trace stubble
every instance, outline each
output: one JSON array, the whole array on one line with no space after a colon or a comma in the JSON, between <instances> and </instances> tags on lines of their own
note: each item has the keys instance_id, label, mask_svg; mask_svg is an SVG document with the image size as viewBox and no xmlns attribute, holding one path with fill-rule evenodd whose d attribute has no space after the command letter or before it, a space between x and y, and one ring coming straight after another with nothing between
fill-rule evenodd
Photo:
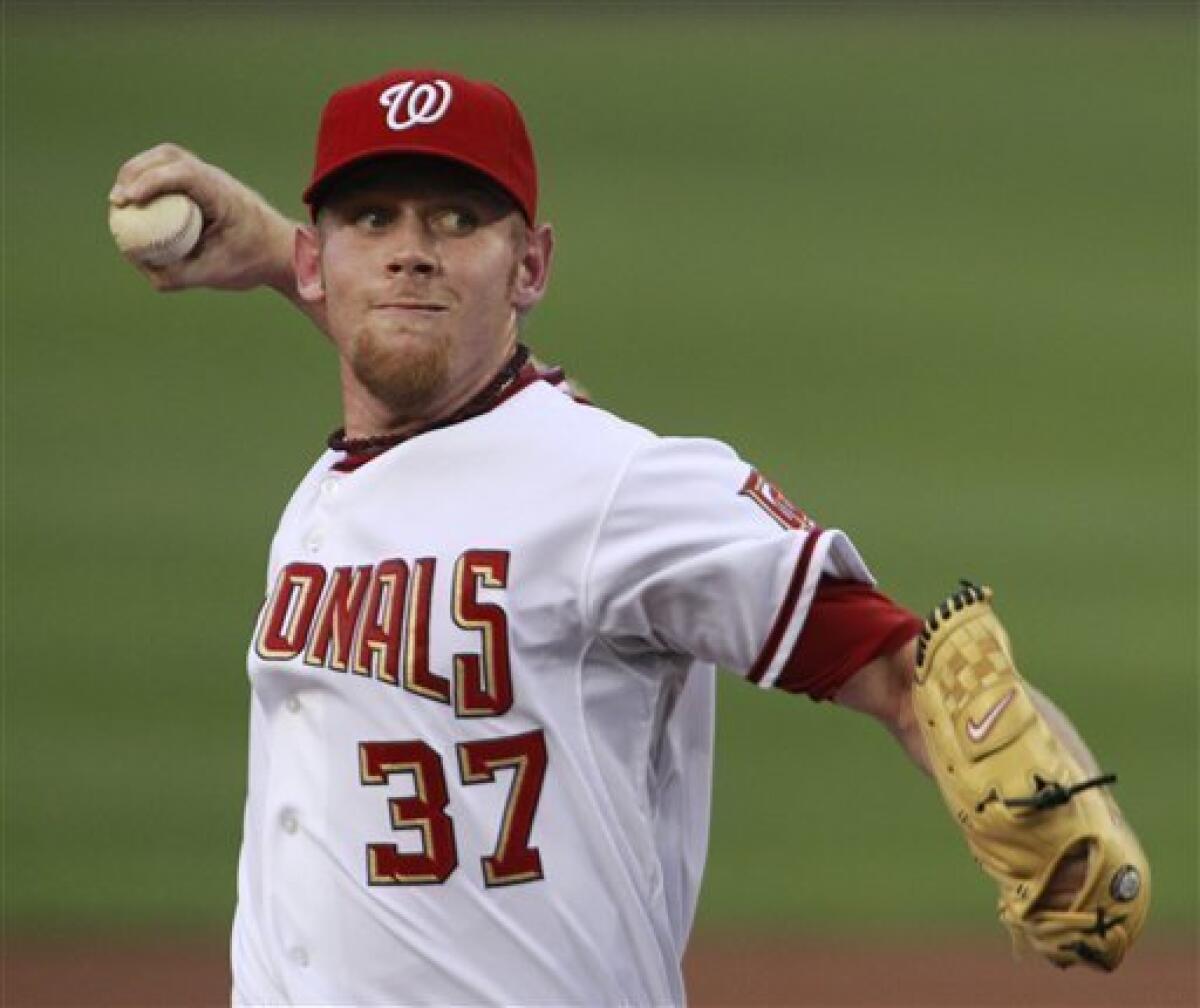
<instances>
[{"instance_id":1,"label":"stubble","mask_svg":"<svg viewBox=\"0 0 1200 1008\"><path fill-rule=\"evenodd\" d=\"M374 333L368 330L360 335L350 360L351 369L360 383L391 412L398 423L432 419L430 413L448 381L450 358L450 343L445 336L414 338ZM397 352L395 344L396 339L403 339L408 343L403 352Z\"/></svg>"}]
</instances>

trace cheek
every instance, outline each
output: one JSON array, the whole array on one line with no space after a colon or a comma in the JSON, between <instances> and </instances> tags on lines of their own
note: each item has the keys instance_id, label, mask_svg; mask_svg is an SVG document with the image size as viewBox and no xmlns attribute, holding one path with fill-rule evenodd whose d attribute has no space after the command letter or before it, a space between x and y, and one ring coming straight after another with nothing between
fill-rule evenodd
<instances>
[{"instance_id":1,"label":"cheek","mask_svg":"<svg viewBox=\"0 0 1200 1008\"><path fill-rule=\"evenodd\" d=\"M356 271L346 268L345 264L333 259L327 259L322 263L321 276L325 294L325 307L328 335L340 353L352 356L356 345L360 342L368 321L358 306L362 300L356 280Z\"/></svg>"},{"instance_id":2,"label":"cheek","mask_svg":"<svg viewBox=\"0 0 1200 1008\"><path fill-rule=\"evenodd\" d=\"M349 268L347 256L337 254L336 249L330 249L322 259L321 266L321 275L327 296L331 296L339 300L349 292L349 284L354 275L354 270Z\"/></svg>"},{"instance_id":3,"label":"cheek","mask_svg":"<svg viewBox=\"0 0 1200 1008\"><path fill-rule=\"evenodd\" d=\"M344 228L338 228L327 236L323 245L320 263L322 276L329 290L352 295L356 287L361 285L363 279L372 275L380 268L380 249Z\"/></svg>"},{"instance_id":4,"label":"cheek","mask_svg":"<svg viewBox=\"0 0 1200 1008\"><path fill-rule=\"evenodd\" d=\"M510 307L519 264L511 247L506 243L488 248L485 255L480 255L467 263L466 267L470 272L470 287L476 294L474 301L477 310L490 314L502 312Z\"/></svg>"},{"instance_id":5,"label":"cheek","mask_svg":"<svg viewBox=\"0 0 1200 1008\"><path fill-rule=\"evenodd\" d=\"M366 300L366 286L364 279L369 273L370 266L363 260L352 261L346 258L328 257L322 263L321 275L326 297L326 307L331 318L348 319L359 313L361 306Z\"/></svg>"}]
</instances>

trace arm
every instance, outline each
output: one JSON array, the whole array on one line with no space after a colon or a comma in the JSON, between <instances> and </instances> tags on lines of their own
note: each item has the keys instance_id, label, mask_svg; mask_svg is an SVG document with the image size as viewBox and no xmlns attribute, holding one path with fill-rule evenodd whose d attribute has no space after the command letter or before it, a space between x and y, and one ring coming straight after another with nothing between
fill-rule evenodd
<instances>
[{"instance_id":1,"label":"arm","mask_svg":"<svg viewBox=\"0 0 1200 1008\"><path fill-rule=\"evenodd\" d=\"M914 673L915 641L911 640L896 652L876 658L851 677L834 696L834 702L849 709L872 716L890 732L913 762L927 775L931 774L926 747L915 717L911 697Z\"/></svg>"},{"instance_id":2,"label":"arm","mask_svg":"<svg viewBox=\"0 0 1200 1008\"><path fill-rule=\"evenodd\" d=\"M137 204L169 191L188 194L201 208L205 225L197 251L178 264L156 268L133 263L157 290L167 292L199 287L238 291L264 286L275 290L325 332L324 307L299 299L292 259L298 223L287 219L261 196L226 172L173 144L161 144L129 159L119 170L108 200L113 205Z\"/></svg>"}]
</instances>

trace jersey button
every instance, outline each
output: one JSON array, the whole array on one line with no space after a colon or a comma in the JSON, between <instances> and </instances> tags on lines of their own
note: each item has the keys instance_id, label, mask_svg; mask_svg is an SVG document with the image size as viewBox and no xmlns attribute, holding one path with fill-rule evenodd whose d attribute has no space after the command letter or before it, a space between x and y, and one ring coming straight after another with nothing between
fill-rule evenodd
<instances>
[{"instance_id":1,"label":"jersey button","mask_svg":"<svg viewBox=\"0 0 1200 1008\"><path fill-rule=\"evenodd\" d=\"M289 950L289 956L295 964L301 967L307 967L309 964L309 956L306 949L301 946L295 946Z\"/></svg>"},{"instance_id":2,"label":"jersey button","mask_svg":"<svg viewBox=\"0 0 1200 1008\"><path fill-rule=\"evenodd\" d=\"M324 541L324 532L320 529L313 529L307 536L305 540L305 546L309 551L314 553L319 551Z\"/></svg>"},{"instance_id":3,"label":"jersey button","mask_svg":"<svg viewBox=\"0 0 1200 1008\"><path fill-rule=\"evenodd\" d=\"M320 484L320 490L323 496L331 496L336 493L339 483L338 478L330 476L322 480Z\"/></svg>"},{"instance_id":4,"label":"jersey button","mask_svg":"<svg viewBox=\"0 0 1200 1008\"><path fill-rule=\"evenodd\" d=\"M299 825L297 815L291 810L285 810L280 817L281 826L285 833L292 835L296 833Z\"/></svg>"},{"instance_id":5,"label":"jersey button","mask_svg":"<svg viewBox=\"0 0 1200 1008\"><path fill-rule=\"evenodd\" d=\"M285 703L286 709L291 713L295 714L299 713L302 708L302 704L298 698L294 696L289 696Z\"/></svg>"}]
</instances>

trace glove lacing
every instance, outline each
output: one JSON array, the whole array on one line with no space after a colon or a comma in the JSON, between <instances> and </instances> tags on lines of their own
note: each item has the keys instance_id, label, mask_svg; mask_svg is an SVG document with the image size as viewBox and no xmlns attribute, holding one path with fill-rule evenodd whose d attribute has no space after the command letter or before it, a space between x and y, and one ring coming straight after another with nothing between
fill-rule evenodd
<instances>
[{"instance_id":1,"label":"glove lacing","mask_svg":"<svg viewBox=\"0 0 1200 1008\"><path fill-rule=\"evenodd\" d=\"M1008 799L1002 798L994 791L976 805L976 812L981 813L990 803L999 802L1008 808L1026 808L1035 811L1041 811L1057 807L1067 803L1074 795L1093 787L1110 785L1117 783L1117 774L1109 773L1066 787L1054 781L1047 781L1035 775L1035 792L1027 797Z\"/></svg>"}]
</instances>

